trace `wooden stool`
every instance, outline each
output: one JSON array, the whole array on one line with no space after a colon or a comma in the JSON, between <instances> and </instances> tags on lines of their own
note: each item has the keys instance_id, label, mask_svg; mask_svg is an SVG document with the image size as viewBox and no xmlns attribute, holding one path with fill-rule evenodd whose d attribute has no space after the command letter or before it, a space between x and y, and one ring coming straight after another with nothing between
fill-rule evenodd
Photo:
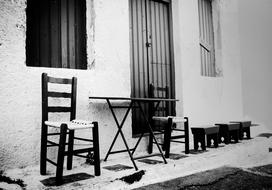
<instances>
[{"instance_id":1,"label":"wooden stool","mask_svg":"<svg viewBox=\"0 0 272 190\"><path fill-rule=\"evenodd\" d=\"M214 142L214 147L218 147L218 138L219 126L203 126L201 127L192 127L191 129L193 134L194 140L194 150L198 150L198 144L200 141L202 150L206 150L205 135L207 136L207 147L210 147L211 145L211 141L213 138Z\"/></svg>"},{"instance_id":2,"label":"wooden stool","mask_svg":"<svg viewBox=\"0 0 272 190\"><path fill-rule=\"evenodd\" d=\"M232 121L229 123L238 123L240 124L239 137L240 140L243 140L244 136L244 133L246 133L247 140L248 139L252 138L251 137L250 132L251 121Z\"/></svg>"},{"instance_id":3,"label":"wooden stool","mask_svg":"<svg viewBox=\"0 0 272 190\"><path fill-rule=\"evenodd\" d=\"M238 143L239 136L240 124L238 123L221 123L217 124L214 124L219 126L219 143L223 143L222 142L221 138L223 137L224 138L224 142L225 144L229 144L230 143L232 139L236 142L234 143Z\"/></svg>"}]
</instances>

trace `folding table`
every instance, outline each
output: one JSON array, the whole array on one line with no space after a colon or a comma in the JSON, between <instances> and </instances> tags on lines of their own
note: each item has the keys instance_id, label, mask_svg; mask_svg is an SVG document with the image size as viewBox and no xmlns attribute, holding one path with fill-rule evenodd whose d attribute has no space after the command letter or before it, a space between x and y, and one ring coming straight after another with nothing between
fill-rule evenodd
<instances>
[{"instance_id":1,"label":"folding table","mask_svg":"<svg viewBox=\"0 0 272 190\"><path fill-rule=\"evenodd\" d=\"M125 152L129 152L128 153L133 164L135 169L138 170L138 168L134 160L160 155L166 165L167 162L161 149L155 136L153 131L149 120L147 115L146 114L143 109L142 104L147 103L155 103L155 109L157 109L160 103L163 102L173 102L178 101L177 99L155 98L138 98L130 97L132 98L126 97L100 97L90 96L89 99L95 99L106 100L107 103L111 111L113 117L118 128L118 130L108 151L104 160L106 161L109 155L109 154L113 154ZM122 131L122 128L129 113L132 108L139 108L142 115L147 124L147 128L149 132L151 135L150 136L154 139L155 143L158 148L159 152L158 154L151 154L143 156L136 157L132 157L135 152L144 134L144 132L142 132L142 133L135 145L134 148L129 148L125 137ZM120 133L122 138L126 148L127 149L115 151L111 151ZM114 109L121 109L119 108L126 109L127 109L124 116L121 121L121 123L119 123L119 122L116 115L114 111ZM121 106L112 104L114 101L128 103L128 105L123 105Z\"/></svg>"}]
</instances>

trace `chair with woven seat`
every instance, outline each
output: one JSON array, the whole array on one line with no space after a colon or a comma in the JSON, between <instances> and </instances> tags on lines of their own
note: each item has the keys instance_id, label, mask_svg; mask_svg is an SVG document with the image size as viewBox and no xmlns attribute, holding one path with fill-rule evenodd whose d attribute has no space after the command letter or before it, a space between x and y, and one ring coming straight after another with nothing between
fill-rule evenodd
<instances>
[{"instance_id":1,"label":"chair with woven seat","mask_svg":"<svg viewBox=\"0 0 272 190\"><path fill-rule=\"evenodd\" d=\"M156 108L154 104L155 103L151 103L149 109L149 116L151 120L152 126L155 134L158 135L160 134L164 136L163 139L163 143L159 143L161 144L164 151L165 149L165 157L169 159L170 150L170 146L171 142L182 143L186 144L185 145L185 153L188 154L189 152L189 121L187 117L182 117L172 116L170 110L171 109L169 104L170 103L166 102L165 103ZM149 84L149 97L154 98L169 98L169 90L168 86L164 87L156 87L155 88L153 84ZM149 143L148 152L152 154L153 146L153 142L152 138L149 138ZM184 125L184 129L180 129L175 126L179 123L183 123ZM173 132L177 133L179 133L174 135Z\"/></svg>"},{"instance_id":2,"label":"chair with woven seat","mask_svg":"<svg viewBox=\"0 0 272 190\"><path fill-rule=\"evenodd\" d=\"M46 166L47 162L48 162L56 166L56 184L59 185L63 183L63 173L64 157L67 156L67 171L72 169L73 156L77 156L86 158L90 157L80 154L85 153L92 155L92 157L94 168L94 172L96 176L100 176L100 164L99 145L98 126L98 122L92 121L75 120L76 112L76 100L77 82L77 78L75 77L69 79L65 78L57 78L48 76L45 72L42 75L42 117L41 140L40 167L40 171L41 175L46 175ZM65 121L49 121L49 114L64 113L69 113L69 118ZM47 158L47 151L48 147L58 147L57 163ZM92 129L92 136L90 135L91 138L81 138L75 136L75 131L84 129ZM74 140L81 141L85 141L89 144L83 144L89 147L74 150ZM52 104L52 99L58 102L68 100L70 106L52 106L48 104ZM59 136L59 143L55 142L48 137ZM49 132L49 128L58 128L60 132ZM58 90L51 90L53 84L58 85ZM68 134L68 142L66 142L66 137ZM66 152L66 150L66 144L68 148ZM65 90L61 88L62 86ZM63 90L59 90L60 88Z\"/></svg>"}]
</instances>

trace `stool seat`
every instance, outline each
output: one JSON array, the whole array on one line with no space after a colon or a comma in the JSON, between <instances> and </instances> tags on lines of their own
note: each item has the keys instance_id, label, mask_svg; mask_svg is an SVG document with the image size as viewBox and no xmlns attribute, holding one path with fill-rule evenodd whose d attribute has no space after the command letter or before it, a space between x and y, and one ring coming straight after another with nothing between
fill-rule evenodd
<instances>
[{"instance_id":1,"label":"stool seat","mask_svg":"<svg viewBox=\"0 0 272 190\"><path fill-rule=\"evenodd\" d=\"M240 124L238 123L216 123L218 124L214 124L219 126L219 143L223 142L222 141L222 137L224 138L224 142L225 144L229 144L230 143L232 139L236 142L234 143L238 143L240 127Z\"/></svg>"},{"instance_id":2,"label":"stool seat","mask_svg":"<svg viewBox=\"0 0 272 190\"><path fill-rule=\"evenodd\" d=\"M230 121L230 123L237 123L242 124L240 125L244 128L252 126L251 125L251 121Z\"/></svg>"},{"instance_id":3,"label":"stool seat","mask_svg":"<svg viewBox=\"0 0 272 190\"><path fill-rule=\"evenodd\" d=\"M229 131L238 130L240 129L240 124L236 123L218 123L214 125L224 126L227 127Z\"/></svg>"},{"instance_id":4,"label":"stool seat","mask_svg":"<svg viewBox=\"0 0 272 190\"><path fill-rule=\"evenodd\" d=\"M219 131L219 127L217 126L212 126L206 125L208 126L204 126L192 127L191 129L193 134L195 131L204 131L206 135L207 134L211 134L218 133Z\"/></svg>"},{"instance_id":5,"label":"stool seat","mask_svg":"<svg viewBox=\"0 0 272 190\"><path fill-rule=\"evenodd\" d=\"M240 126L239 138L241 141L244 137L244 133L246 133L247 140L248 139L250 139L251 138L250 133L251 121L230 121L230 123L238 123Z\"/></svg>"},{"instance_id":6,"label":"stool seat","mask_svg":"<svg viewBox=\"0 0 272 190\"><path fill-rule=\"evenodd\" d=\"M219 126L209 125L205 125L203 126L191 127L191 130L193 134L194 140L194 150L198 150L198 144L200 141L202 150L206 150L206 148L205 135L207 138L207 147L209 147L211 146L211 142L212 138L214 142L214 147L218 147L218 140Z\"/></svg>"}]
</instances>

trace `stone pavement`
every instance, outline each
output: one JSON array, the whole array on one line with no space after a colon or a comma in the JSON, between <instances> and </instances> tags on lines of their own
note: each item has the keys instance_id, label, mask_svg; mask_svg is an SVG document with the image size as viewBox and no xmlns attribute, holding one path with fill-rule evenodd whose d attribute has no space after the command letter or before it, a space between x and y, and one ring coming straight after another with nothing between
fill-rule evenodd
<instances>
[{"instance_id":1,"label":"stone pavement","mask_svg":"<svg viewBox=\"0 0 272 190\"><path fill-rule=\"evenodd\" d=\"M55 186L51 183L55 173L55 167L48 167L48 175L42 177L39 173L39 165L9 170L0 173L0 185L0 189L16 189L45 190L100 189L111 189L109 190L121 189L210 189L271 189L272 161L272 138L271 134L261 135L252 139L240 141L239 143L226 145L222 144L217 148L208 148L206 152L201 151L197 152L192 151L187 156L181 151L185 149L179 144L171 149L172 154L167 164L162 163L161 157L150 157L148 160L136 161L140 171L135 171L130 160L125 154L120 157L111 156L107 162L101 161L102 173L99 177L93 177L93 167L84 163L84 160L77 160L73 166L73 170L69 171L65 170L64 174L68 180L66 184L59 186ZM23 188L15 183L9 184L1 179L4 176L14 179L13 182L20 181L26 186Z\"/></svg>"},{"instance_id":2,"label":"stone pavement","mask_svg":"<svg viewBox=\"0 0 272 190\"><path fill-rule=\"evenodd\" d=\"M184 177L182 177L159 183L149 185L137 188L134 190L156 190L160 189L167 190L178 190L183 189L187 190L191 189L198 190L211 190L224 189L231 190L244 189L248 190L253 189L272 189L272 164L263 166L250 168L246 169L227 167L222 167L215 169L197 173L195 174Z\"/></svg>"}]
</instances>

